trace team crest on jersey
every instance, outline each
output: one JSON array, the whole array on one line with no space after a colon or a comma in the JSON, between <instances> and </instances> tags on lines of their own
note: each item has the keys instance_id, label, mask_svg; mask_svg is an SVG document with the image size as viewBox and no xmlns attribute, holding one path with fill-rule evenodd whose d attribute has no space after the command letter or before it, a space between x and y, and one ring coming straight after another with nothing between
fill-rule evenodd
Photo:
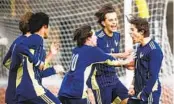
<instances>
[{"instance_id":1,"label":"team crest on jersey","mask_svg":"<svg viewBox=\"0 0 174 104\"><path fill-rule=\"evenodd\" d=\"M141 59L144 55L141 51L140 56Z\"/></svg>"},{"instance_id":2,"label":"team crest on jersey","mask_svg":"<svg viewBox=\"0 0 174 104\"><path fill-rule=\"evenodd\" d=\"M118 46L118 43L115 39L115 45Z\"/></svg>"},{"instance_id":3,"label":"team crest on jersey","mask_svg":"<svg viewBox=\"0 0 174 104\"><path fill-rule=\"evenodd\" d=\"M108 43L107 42L106 47L109 47Z\"/></svg>"}]
</instances>

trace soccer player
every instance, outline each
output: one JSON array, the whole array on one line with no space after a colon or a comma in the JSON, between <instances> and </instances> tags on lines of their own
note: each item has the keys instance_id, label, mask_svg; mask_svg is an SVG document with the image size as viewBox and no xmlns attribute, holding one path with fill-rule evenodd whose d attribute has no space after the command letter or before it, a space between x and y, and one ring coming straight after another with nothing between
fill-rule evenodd
<instances>
[{"instance_id":1,"label":"soccer player","mask_svg":"<svg viewBox=\"0 0 174 104\"><path fill-rule=\"evenodd\" d=\"M9 65L11 62L10 56L11 57L13 52L12 52L16 46L16 44L20 43L20 41L27 37L31 35L29 31L28 24L28 22L33 13L31 12L27 12L27 13L22 16L21 16L19 24L19 28L22 33L22 35L21 35L15 40L14 41L10 47L7 53L4 58L3 63L5 67L9 69L10 65Z\"/></svg>"},{"instance_id":2,"label":"soccer player","mask_svg":"<svg viewBox=\"0 0 174 104\"><path fill-rule=\"evenodd\" d=\"M71 62L70 71L66 74L64 78L58 95L60 100L63 104L87 104L87 96L89 96L89 99L92 99L91 94L92 94L92 90L89 88L88 87L87 83L86 83L91 72L91 68L93 64L98 63L106 63L106 64L115 66L124 65L132 61L131 60L119 60L121 61L116 60L111 56L105 53L100 49L97 46L96 48L97 42L97 38L94 31L92 31L91 26L85 25L75 30L74 35L74 41L78 42L77 43L77 47L73 49L72 53L72 57ZM95 104L95 101L90 100L92 104Z\"/></svg>"},{"instance_id":3,"label":"soccer player","mask_svg":"<svg viewBox=\"0 0 174 104\"><path fill-rule=\"evenodd\" d=\"M22 57L14 50L16 50L16 46L21 43L21 41L30 36L32 34L29 32L29 28L28 23L30 18L33 14L32 12L28 12L21 16L19 24L19 29L20 29L22 33L12 44L5 57L4 56L3 64L8 70L9 68L9 72L8 85L6 90L5 101L8 104L13 104L17 103L15 99L16 86L17 87L19 85L21 77L22 69L21 65L22 63ZM55 44L52 44L51 46L51 50L47 56L47 60L45 61L49 62L53 55L53 53L56 54L57 52L56 48L57 48ZM50 75L58 73L59 71L54 70L50 69L52 70L44 70L42 73L43 77L46 77ZM32 60L36 60L35 64L40 60L34 59ZM34 57L29 53L31 57L30 58Z\"/></svg>"},{"instance_id":4,"label":"soccer player","mask_svg":"<svg viewBox=\"0 0 174 104\"><path fill-rule=\"evenodd\" d=\"M26 13L22 16L21 16L19 24L19 28L22 32L22 35L21 35L15 40L14 41L10 47L7 53L4 58L3 63L4 66L8 69L9 69L9 74L8 83L5 96L5 102L8 104L17 104L17 102L15 100L16 84L17 73L19 70L19 73L21 69L19 69L20 67L20 65L22 61L22 57L21 57L18 55L14 55L15 53L14 54L14 49L15 49L17 44L18 44L24 39L31 35L29 31L28 25L28 21L33 14L32 12L28 12Z\"/></svg>"},{"instance_id":5,"label":"soccer player","mask_svg":"<svg viewBox=\"0 0 174 104\"><path fill-rule=\"evenodd\" d=\"M43 70L48 71L46 70L53 69L55 68L51 67L46 69L42 67L39 67L41 64L45 62L46 53L43 47L43 38L47 38L48 32L48 30L49 18L47 14L40 12L35 14L34 14L29 21L29 28L32 35L27 38L20 43L20 44L16 46L16 52L17 52L21 53L22 51L20 50L26 50L27 52L27 48L29 48L31 53L33 54L34 58L38 58L40 60L35 64L33 64L30 59L30 54L27 54L29 57L25 57L27 56L23 55L23 62L22 66L23 68L23 72L21 76L20 84L16 89L16 95L18 103L19 104L43 104L60 104L60 102L50 91L43 87L42 82L43 74Z\"/></svg>"},{"instance_id":6,"label":"soccer player","mask_svg":"<svg viewBox=\"0 0 174 104\"><path fill-rule=\"evenodd\" d=\"M131 29L130 33L133 41L133 43L139 43L140 45L137 50L135 62L135 67L134 65L135 70L134 79L132 83L131 87L129 90L129 94L133 96L135 96L139 99L143 101L142 102L141 104L159 104L159 100L161 92L161 87L159 79L159 73L161 66L161 65L163 58L163 54L160 47L149 35L149 25L147 20L139 17L132 17L129 21L131 25Z\"/></svg>"},{"instance_id":7,"label":"soccer player","mask_svg":"<svg viewBox=\"0 0 174 104\"><path fill-rule=\"evenodd\" d=\"M96 33L96 34L98 38L97 43L97 47L98 47L104 51L106 53L111 54L118 58L125 58L129 56L131 52L128 51L123 53L119 53L120 34L120 33L117 32L117 27L118 23L117 16L116 12L114 8L111 4L107 4L105 5L95 13L95 15L98 19L98 23L101 25L102 29L97 32ZM96 76L96 80L99 88L92 89L95 95L95 98L98 104L102 103L103 104L109 104L113 102L115 98L119 98L121 100L121 104L123 104L127 103L128 97L128 91L127 89L118 78L116 74L115 67L111 66L106 65L108 64L102 64L100 63L93 66L94 69L97 69Z\"/></svg>"}]
</instances>

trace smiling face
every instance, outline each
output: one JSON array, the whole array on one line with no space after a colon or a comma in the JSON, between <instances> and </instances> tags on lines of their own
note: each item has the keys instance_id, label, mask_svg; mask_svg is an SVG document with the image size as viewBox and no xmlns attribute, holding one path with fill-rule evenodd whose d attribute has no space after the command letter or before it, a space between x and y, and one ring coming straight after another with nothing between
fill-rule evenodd
<instances>
[{"instance_id":1,"label":"smiling face","mask_svg":"<svg viewBox=\"0 0 174 104\"><path fill-rule=\"evenodd\" d=\"M140 31L139 33L138 30L135 26L136 25L131 24L130 32L131 38L132 36L133 43L141 43L143 40L144 39L143 32Z\"/></svg>"},{"instance_id":2,"label":"smiling face","mask_svg":"<svg viewBox=\"0 0 174 104\"><path fill-rule=\"evenodd\" d=\"M104 29L110 33L118 31L117 30L117 21L118 23L117 18L116 12L112 12L110 13L106 13L105 15L105 19L106 20L102 21L102 25L104 26Z\"/></svg>"}]
</instances>

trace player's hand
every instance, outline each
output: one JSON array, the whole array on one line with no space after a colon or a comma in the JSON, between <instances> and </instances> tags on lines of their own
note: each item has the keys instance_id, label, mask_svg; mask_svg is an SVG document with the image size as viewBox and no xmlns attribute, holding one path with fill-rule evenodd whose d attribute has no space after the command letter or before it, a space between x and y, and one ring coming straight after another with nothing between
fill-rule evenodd
<instances>
[{"instance_id":1,"label":"player's hand","mask_svg":"<svg viewBox=\"0 0 174 104\"><path fill-rule=\"evenodd\" d=\"M91 104L96 104L94 95L91 89L89 87L87 90L88 98Z\"/></svg>"},{"instance_id":2,"label":"player's hand","mask_svg":"<svg viewBox=\"0 0 174 104\"><path fill-rule=\"evenodd\" d=\"M123 58L127 58L130 54L131 56L131 54L133 51L133 49L128 49L130 50L126 50L123 54L123 56L122 54Z\"/></svg>"},{"instance_id":3,"label":"player's hand","mask_svg":"<svg viewBox=\"0 0 174 104\"><path fill-rule=\"evenodd\" d=\"M131 96L135 95L135 91L133 86L131 86L128 91L128 94Z\"/></svg>"},{"instance_id":4,"label":"player's hand","mask_svg":"<svg viewBox=\"0 0 174 104\"><path fill-rule=\"evenodd\" d=\"M135 53L132 52L129 56L128 55L126 60L124 60L128 63L126 64L130 64L134 62L134 60L136 57Z\"/></svg>"},{"instance_id":5,"label":"player's hand","mask_svg":"<svg viewBox=\"0 0 174 104\"><path fill-rule=\"evenodd\" d=\"M125 68L129 70L134 70L136 68L134 67L135 65L134 66L135 62L133 61L128 64L124 65L124 69Z\"/></svg>"},{"instance_id":6,"label":"player's hand","mask_svg":"<svg viewBox=\"0 0 174 104\"><path fill-rule=\"evenodd\" d=\"M62 78L64 76L66 72L65 71L62 65L55 65L53 66L57 74L61 76Z\"/></svg>"},{"instance_id":7,"label":"player's hand","mask_svg":"<svg viewBox=\"0 0 174 104\"><path fill-rule=\"evenodd\" d=\"M53 42L50 47L50 50L53 55L57 54L59 50L60 46L59 43L55 42Z\"/></svg>"},{"instance_id":8,"label":"player's hand","mask_svg":"<svg viewBox=\"0 0 174 104\"><path fill-rule=\"evenodd\" d=\"M44 62L41 62L40 66L39 64L39 69L42 70L44 70Z\"/></svg>"},{"instance_id":9,"label":"player's hand","mask_svg":"<svg viewBox=\"0 0 174 104\"><path fill-rule=\"evenodd\" d=\"M126 69L131 70L135 70L135 67L133 66L125 66Z\"/></svg>"}]
</instances>

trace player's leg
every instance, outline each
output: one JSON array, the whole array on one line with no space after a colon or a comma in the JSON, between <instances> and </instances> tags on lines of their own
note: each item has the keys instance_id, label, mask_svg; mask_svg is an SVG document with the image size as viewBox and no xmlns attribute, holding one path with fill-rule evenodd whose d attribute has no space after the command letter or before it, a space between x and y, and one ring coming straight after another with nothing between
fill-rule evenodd
<instances>
[{"instance_id":1,"label":"player's leg","mask_svg":"<svg viewBox=\"0 0 174 104\"><path fill-rule=\"evenodd\" d=\"M93 90L93 91L95 98L96 104L111 104L112 94L111 95L112 91L112 87L103 87L105 88L101 88L98 90Z\"/></svg>"},{"instance_id":2,"label":"player's leg","mask_svg":"<svg viewBox=\"0 0 174 104\"><path fill-rule=\"evenodd\" d=\"M41 98L43 102L44 99L44 101L49 103L47 104L52 104L53 103L54 104L61 104L60 100L55 96L48 90L47 91L45 94L40 96L40 98ZM52 103L51 103L51 102L52 102Z\"/></svg>"},{"instance_id":3,"label":"player's leg","mask_svg":"<svg viewBox=\"0 0 174 104\"><path fill-rule=\"evenodd\" d=\"M120 80L114 87L112 90L112 98L113 104L114 104L115 100L115 98L120 99L120 104L127 104L129 96L128 95L128 90L121 82Z\"/></svg>"},{"instance_id":4,"label":"player's leg","mask_svg":"<svg viewBox=\"0 0 174 104\"><path fill-rule=\"evenodd\" d=\"M42 95L32 99L26 101L20 102L18 103L21 104L61 104L61 103L58 98L54 96L51 92L47 91L46 93Z\"/></svg>"},{"instance_id":5,"label":"player's leg","mask_svg":"<svg viewBox=\"0 0 174 104\"><path fill-rule=\"evenodd\" d=\"M161 90L157 90L159 91L155 91L152 93L152 97L153 103L151 104L159 104L161 92Z\"/></svg>"},{"instance_id":6,"label":"player's leg","mask_svg":"<svg viewBox=\"0 0 174 104\"><path fill-rule=\"evenodd\" d=\"M148 99L147 99L140 104L148 104L146 103L155 104L159 104L160 101L161 89L159 86L158 90L155 91L149 95Z\"/></svg>"},{"instance_id":7,"label":"player's leg","mask_svg":"<svg viewBox=\"0 0 174 104\"><path fill-rule=\"evenodd\" d=\"M61 102L63 104L68 104L68 99L66 97L60 96L58 98Z\"/></svg>"},{"instance_id":8,"label":"player's leg","mask_svg":"<svg viewBox=\"0 0 174 104\"><path fill-rule=\"evenodd\" d=\"M87 99L79 99L69 98L61 96L58 97L59 99L62 103L63 104L87 104Z\"/></svg>"},{"instance_id":9,"label":"player's leg","mask_svg":"<svg viewBox=\"0 0 174 104\"><path fill-rule=\"evenodd\" d=\"M129 97L127 104L147 104L145 103L141 100L136 97L132 96L133 97Z\"/></svg>"}]
</instances>

